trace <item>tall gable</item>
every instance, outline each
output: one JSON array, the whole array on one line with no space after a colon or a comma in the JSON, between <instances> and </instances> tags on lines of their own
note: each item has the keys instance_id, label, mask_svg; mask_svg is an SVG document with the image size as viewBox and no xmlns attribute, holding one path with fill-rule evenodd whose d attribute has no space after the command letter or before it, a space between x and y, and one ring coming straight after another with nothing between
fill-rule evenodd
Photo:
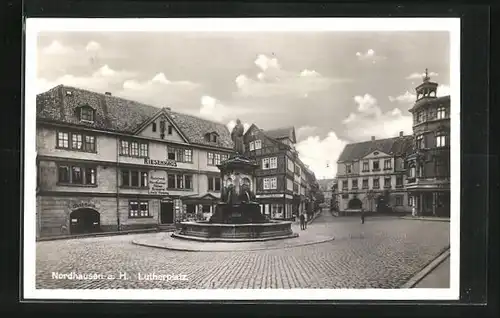
<instances>
[{"instance_id":1,"label":"tall gable","mask_svg":"<svg viewBox=\"0 0 500 318\"><path fill-rule=\"evenodd\" d=\"M188 141L184 134L180 130L175 123L170 117L166 109L161 109L157 114L147 121L137 130L136 134L145 137L177 142L188 142Z\"/></svg>"},{"instance_id":2,"label":"tall gable","mask_svg":"<svg viewBox=\"0 0 500 318\"><path fill-rule=\"evenodd\" d=\"M110 95L93 92L77 88L60 85L37 96L37 119L42 120L77 125L102 130L113 131L133 135L139 133L141 128L153 130L148 125L153 123L153 119L162 110L156 107ZM232 149L233 144L227 127L223 124L176 112L169 111L164 115L166 120L170 120L180 136L184 136L189 143ZM91 122L82 122L77 115L77 109L83 105L87 105L95 110L95 120ZM219 137L217 142L205 141L205 134L209 132L216 132Z\"/></svg>"}]
</instances>

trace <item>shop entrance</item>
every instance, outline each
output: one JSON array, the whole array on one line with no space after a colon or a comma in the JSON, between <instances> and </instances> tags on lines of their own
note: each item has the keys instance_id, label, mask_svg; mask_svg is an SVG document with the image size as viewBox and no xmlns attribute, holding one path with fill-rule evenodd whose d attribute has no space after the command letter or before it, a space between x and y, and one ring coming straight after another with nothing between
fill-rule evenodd
<instances>
[{"instance_id":1,"label":"shop entrance","mask_svg":"<svg viewBox=\"0 0 500 318\"><path fill-rule=\"evenodd\" d=\"M358 210L362 208L362 201L357 198L352 198L348 203L348 209Z\"/></svg>"},{"instance_id":2,"label":"shop entrance","mask_svg":"<svg viewBox=\"0 0 500 318\"><path fill-rule=\"evenodd\" d=\"M161 202L160 205L160 216L161 224L170 224L174 223L174 206L173 202Z\"/></svg>"},{"instance_id":3,"label":"shop entrance","mask_svg":"<svg viewBox=\"0 0 500 318\"><path fill-rule=\"evenodd\" d=\"M74 211L70 214L70 234L76 234L95 233L101 231L100 224L100 214L95 210L87 208L81 208L83 209L78 209Z\"/></svg>"}]
</instances>

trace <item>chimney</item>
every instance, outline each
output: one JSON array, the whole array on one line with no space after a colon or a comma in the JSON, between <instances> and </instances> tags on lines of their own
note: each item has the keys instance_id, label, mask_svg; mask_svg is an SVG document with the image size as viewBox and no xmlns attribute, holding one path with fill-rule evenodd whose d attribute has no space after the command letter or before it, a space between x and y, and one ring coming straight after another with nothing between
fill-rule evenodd
<instances>
[{"instance_id":1,"label":"chimney","mask_svg":"<svg viewBox=\"0 0 500 318\"><path fill-rule=\"evenodd\" d=\"M399 136L402 137L404 136L404 132L402 131L400 131Z\"/></svg>"},{"instance_id":2,"label":"chimney","mask_svg":"<svg viewBox=\"0 0 500 318\"><path fill-rule=\"evenodd\" d=\"M112 96L111 92L105 92L105 95Z\"/></svg>"},{"instance_id":3,"label":"chimney","mask_svg":"<svg viewBox=\"0 0 500 318\"><path fill-rule=\"evenodd\" d=\"M371 136L371 140L374 141L375 140L375 136Z\"/></svg>"}]
</instances>

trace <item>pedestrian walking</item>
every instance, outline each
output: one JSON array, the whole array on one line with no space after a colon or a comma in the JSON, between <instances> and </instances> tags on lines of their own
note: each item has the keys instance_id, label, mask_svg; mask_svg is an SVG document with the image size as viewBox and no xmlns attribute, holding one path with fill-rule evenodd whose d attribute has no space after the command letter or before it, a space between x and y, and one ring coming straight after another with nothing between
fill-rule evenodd
<instances>
[{"instance_id":1,"label":"pedestrian walking","mask_svg":"<svg viewBox=\"0 0 500 318\"><path fill-rule=\"evenodd\" d=\"M365 220L364 209L362 209L361 212L361 224L364 224Z\"/></svg>"},{"instance_id":2,"label":"pedestrian walking","mask_svg":"<svg viewBox=\"0 0 500 318\"><path fill-rule=\"evenodd\" d=\"M301 230L305 230L305 217L303 213L301 213L299 219L300 217L300 226Z\"/></svg>"},{"instance_id":3,"label":"pedestrian walking","mask_svg":"<svg viewBox=\"0 0 500 318\"><path fill-rule=\"evenodd\" d=\"M304 229L307 229L307 223L309 218L308 214L304 214Z\"/></svg>"}]
</instances>

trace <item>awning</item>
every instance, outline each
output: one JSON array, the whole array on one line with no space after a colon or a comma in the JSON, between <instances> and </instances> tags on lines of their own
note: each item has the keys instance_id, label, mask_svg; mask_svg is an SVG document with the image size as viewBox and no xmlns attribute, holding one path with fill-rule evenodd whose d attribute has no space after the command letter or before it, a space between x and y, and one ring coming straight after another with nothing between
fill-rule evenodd
<instances>
[{"instance_id":1,"label":"awning","mask_svg":"<svg viewBox=\"0 0 500 318\"><path fill-rule=\"evenodd\" d=\"M195 194L191 195L181 196L181 200L185 203L194 204L209 204L215 202L219 200L219 198L210 193L207 193L203 194Z\"/></svg>"}]
</instances>

